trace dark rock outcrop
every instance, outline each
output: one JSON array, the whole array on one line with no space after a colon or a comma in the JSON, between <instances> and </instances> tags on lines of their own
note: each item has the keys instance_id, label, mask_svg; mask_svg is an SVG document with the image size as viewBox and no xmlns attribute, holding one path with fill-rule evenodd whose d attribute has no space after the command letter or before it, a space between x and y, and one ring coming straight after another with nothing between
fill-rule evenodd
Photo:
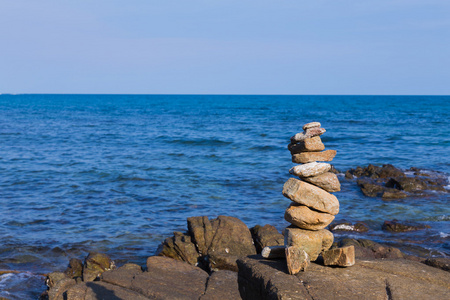
<instances>
[{"instance_id":1,"label":"dark rock outcrop","mask_svg":"<svg viewBox=\"0 0 450 300\"><path fill-rule=\"evenodd\" d=\"M364 239L356 239L344 238L332 246L332 250L334 248L352 246L352 244L355 248L355 259L371 259L386 258L390 259L399 258L404 258L404 254L397 248L382 245L370 240Z\"/></svg>"},{"instance_id":2,"label":"dark rock outcrop","mask_svg":"<svg viewBox=\"0 0 450 300\"><path fill-rule=\"evenodd\" d=\"M397 232L403 232L421 230L431 228L429 225L418 224L414 224L402 223L397 220L394 220L390 221L385 221L382 226L382 229L386 231Z\"/></svg>"},{"instance_id":3,"label":"dark rock outcrop","mask_svg":"<svg viewBox=\"0 0 450 300\"><path fill-rule=\"evenodd\" d=\"M329 230L333 232L343 231L356 232L365 232L369 231L369 228L365 223L361 222L356 222L353 224L350 222L343 221L345 222L336 222L329 225Z\"/></svg>"},{"instance_id":4,"label":"dark rock outcrop","mask_svg":"<svg viewBox=\"0 0 450 300\"><path fill-rule=\"evenodd\" d=\"M359 167L347 171L345 175L346 179L358 178L357 183L364 195L370 197L381 197L385 200L401 199L410 196L415 196L422 195L428 191L435 191L448 192L445 188L447 181L446 177L441 174L436 173L432 178L429 173L423 172L416 168L411 168L409 173L403 171L389 164L380 167L369 164L367 167ZM411 175L411 171L415 172Z\"/></svg>"}]
</instances>

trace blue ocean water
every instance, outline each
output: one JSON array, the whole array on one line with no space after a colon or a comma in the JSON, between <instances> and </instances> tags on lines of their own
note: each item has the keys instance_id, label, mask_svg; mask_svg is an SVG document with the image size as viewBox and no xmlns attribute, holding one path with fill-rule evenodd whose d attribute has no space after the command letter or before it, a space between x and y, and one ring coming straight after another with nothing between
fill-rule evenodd
<instances>
[{"instance_id":1,"label":"blue ocean water","mask_svg":"<svg viewBox=\"0 0 450 300\"><path fill-rule=\"evenodd\" d=\"M288 171L293 165L287 146L290 137L300 131L303 124L318 120L327 131L321 138L327 149L338 150L333 165L342 172L360 165L389 163L401 168L418 167L437 171L444 176L450 176L450 96L236 96L180 95L0 95L0 250L0 270L21 270L29 285L17 287L11 275L0 277L0 296L18 298L36 297L44 288L41 276L30 279L27 274L39 274L64 269L71 257L82 258L89 251L107 252L116 262L135 262L143 265L146 258L154 253L158 245L174 231L185 231L187 217L205 215L213 218L219 215L237 216L249 226L271 224L281 230L288 225L282 216L290 201L281 195L282 184L290 177ZM342 191L336 194L342 207L335 220L364 221L372 228L368 233L358 236L397 246L409 252L439 256L450 256L450 194L439 192L425 198L390 201L365 197L353 181L340 176ZM383 232L380 227L383 221L393 219L415 221L432 226L429 230L411 233L395 234Z\"/></svg>"}]
</instances>

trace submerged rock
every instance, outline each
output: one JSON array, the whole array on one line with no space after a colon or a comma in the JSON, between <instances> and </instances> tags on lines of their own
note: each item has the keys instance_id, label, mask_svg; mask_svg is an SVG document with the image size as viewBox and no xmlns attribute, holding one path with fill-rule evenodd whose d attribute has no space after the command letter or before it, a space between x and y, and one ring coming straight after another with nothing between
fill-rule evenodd
<instances>
[{"instance_id":1,"label":"submerged rock","mask_svg":"<svg viewBox=\"0 0 450 300\"><path fill-rule=\"evenodd\" d=\"M391 221L385 221L382 226L382 229L386 231L399 232L403 232L421 230L431 228L429 225L406 223L402 223L397 220L393 220Z\"/></svg>"}]
</instances>

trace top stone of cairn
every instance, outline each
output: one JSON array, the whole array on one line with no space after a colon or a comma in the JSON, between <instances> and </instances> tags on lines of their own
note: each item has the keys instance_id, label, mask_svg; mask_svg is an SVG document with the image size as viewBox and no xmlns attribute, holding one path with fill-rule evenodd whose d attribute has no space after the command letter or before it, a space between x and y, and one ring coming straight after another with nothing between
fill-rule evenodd
<instances>
[{"instance_id":1,"label":"top stone of cairn","mask_svg":"<svg viewBox=\"0 0 450 300\"><path fill-rule=\"evenodd\" d=\"M310 128L321 127L321 123L319 122L311 122L306 124L301 128L304 130L306 130Z\"/></svg>"}]
</instances>

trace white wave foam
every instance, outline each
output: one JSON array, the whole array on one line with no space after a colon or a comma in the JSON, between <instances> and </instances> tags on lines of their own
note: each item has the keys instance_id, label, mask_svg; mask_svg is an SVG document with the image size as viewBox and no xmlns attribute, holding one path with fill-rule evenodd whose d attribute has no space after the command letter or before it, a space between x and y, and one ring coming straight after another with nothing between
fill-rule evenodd
<instances>
[{"instance_id":1,"label":"white wave foam","mask_svg":"<svg viewBox=\"0 0 450 300\"><path fill-rule=\"evenodd\" d=\"M345 230L354 231L355 229L355 227L351 225L341 224L338 225L333 228L333 230Z\"/></svg>"},{"instance_id":2,"label":"white wave foam","mask_svg":"<svg viewBox=\"0 0 450 300\"><path fill-rule=\"evenodd\" d=\"M439 233L441 238L445 238L450 237L450 234L448 233L441 232Z\"/></svg>"}]
</instances>

